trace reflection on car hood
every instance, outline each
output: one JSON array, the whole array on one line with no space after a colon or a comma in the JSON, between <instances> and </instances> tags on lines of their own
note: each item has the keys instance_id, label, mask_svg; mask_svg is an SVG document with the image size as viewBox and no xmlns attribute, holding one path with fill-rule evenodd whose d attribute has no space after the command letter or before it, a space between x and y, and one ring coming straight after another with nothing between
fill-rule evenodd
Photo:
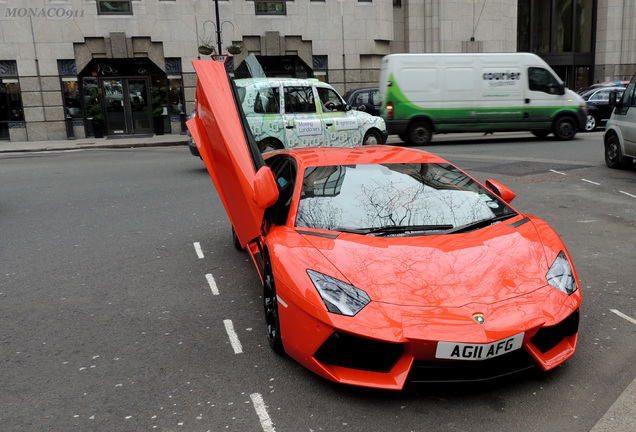
<instances>
[{"instance_id":1,"label":"reflection on car hood","mask_svg":"<svg viewBox=\"0 0 636 432\"><path fill-rule=\"evenodd\" d=\"M443 307L460 307L470 303L492 304L534 291L546 285L545 275L548 269L542 243L533 222L514 227L506 221L486 228L468 233L448 235L382 238L343 233L335 239L304 234L305 239L315 247L355 286L366 291L374 301L403 305Z\"/></svg>"}]
</instances>

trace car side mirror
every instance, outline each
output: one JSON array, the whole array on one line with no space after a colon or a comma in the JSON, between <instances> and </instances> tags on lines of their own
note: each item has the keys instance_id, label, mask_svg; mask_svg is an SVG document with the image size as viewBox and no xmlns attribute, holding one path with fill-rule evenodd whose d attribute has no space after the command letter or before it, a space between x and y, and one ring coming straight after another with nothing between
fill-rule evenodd
<instances>
[{"instance_id":1,"label":"car side mirror","mask_svg":"<svg viewBox=\"0 0 636 432\"><path fill-rule=\"evenodd\" d=\"M486 187L492 192L499 196L502 200L509 205L516 196L514 192L502 184L494 180L488 179L486 182Z\"/></svg>"},{"instance_id":2,"label":"car side mirror","mask_svg":"<svg viewBox=\"0 0 636 432\"><path fill-rule=\"evenodd\" d=\"M253 199L259 208L266 209L275 204L279 197L279 193L274 176L270 168L266 166L262 166L257 172L254 179L254 192Z\"/></svg>"}]
</instances>

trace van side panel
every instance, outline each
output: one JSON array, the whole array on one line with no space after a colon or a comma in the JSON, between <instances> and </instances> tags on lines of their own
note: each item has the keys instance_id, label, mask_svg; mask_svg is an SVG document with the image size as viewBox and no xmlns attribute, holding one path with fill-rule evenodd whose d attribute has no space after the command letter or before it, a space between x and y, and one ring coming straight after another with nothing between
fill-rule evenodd
<instances>
[{"instance_id":1,"label":"van side panel","mask_svg":"<svg viewBox=\"0 0 636 432\"><path fill-rule=\"evenodd\" d=\"M520 53L498 54L397 54L386 56L383 61L380 84L380 95L383 101L380 114L386 121L389 133L406 134L412 120L421 119L428 121L435 132L523 131L544 130L550 131L556 117L565 113L577 118L581 102L568 91L566 95L546 94L541 97L530 95L528 84L528 68L532 66L552 71L545 62L534 54ZM387 104L393 106L393 115L389 116Z\"/></svg>"}]
</instances>

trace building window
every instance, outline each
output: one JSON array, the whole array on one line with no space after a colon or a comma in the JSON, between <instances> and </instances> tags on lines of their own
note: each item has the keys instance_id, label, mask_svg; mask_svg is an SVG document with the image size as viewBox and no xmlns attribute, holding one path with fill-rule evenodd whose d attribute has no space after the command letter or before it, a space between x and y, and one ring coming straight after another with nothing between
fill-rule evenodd
<instances>
[{"instance_id":1,"label":"building window","mask_svg":"<svg viewBox=\"0 0 636 432\"><path fill-rule=\"evenodd\" d=\"M82 118L81 99L79 86L76 69L75 62L74 60L58 60L58 69L60 77L65 117L78 118Z\"/></svg>"},{"instance_id":2,"label":"building window","mask_svg":"<svg viewBox=\"0 0 636 432\"><path fill-rule=\"evenodd\" d=\"M277 0L270 1L258 0L254 0L255 8L255 15L286 15L286 0Z\"/></svg>"},{"instance_id":3,"label":"building window","mask_svg":"<svg viewBox=\"0 0 636 432\"><path fill-rule=\"evenodd\" d=\"M97 6L98 14L103 15L132 15L132 0L97 0Z\"/></svg>"},{"instance_id":4,"label":"building window","mask_svg":"<svg viewBox=\"0 0 636 432\"><path fill-rule=\"evenodd\" d=\"M17 74L17 62L13 60L11 61L0 61L0 140L10 140L9 133L10 122L20 122L24 121L24 115L21 98L21 94L19 82Z\"/></svg>"}]
</instances>

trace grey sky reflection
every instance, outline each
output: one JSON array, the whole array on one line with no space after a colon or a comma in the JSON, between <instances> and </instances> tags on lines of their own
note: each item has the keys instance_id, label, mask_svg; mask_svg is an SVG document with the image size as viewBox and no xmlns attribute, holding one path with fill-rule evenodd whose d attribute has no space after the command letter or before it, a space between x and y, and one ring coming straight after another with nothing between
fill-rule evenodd
<instances>
[{"instance_id":1,"label":"grey sky reflection","mask_svg":"<svg viewBox=\"0 0 636 432\"><path fill-rule=\"evenodd\" d=\"M332 230L339 228L371 228L398 225L438 225L447 224L459 226L505 213L507 207L473 180L450 165L428 164L370 164L368 165L317 167L306 170L296 224L297 226Z\"/></svg>"}]
</instances>

